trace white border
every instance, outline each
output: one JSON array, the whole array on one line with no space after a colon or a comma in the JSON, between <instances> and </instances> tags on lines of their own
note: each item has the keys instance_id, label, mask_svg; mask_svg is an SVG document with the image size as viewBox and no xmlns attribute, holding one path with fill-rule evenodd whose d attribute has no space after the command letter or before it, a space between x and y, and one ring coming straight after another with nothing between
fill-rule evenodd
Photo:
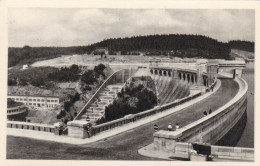
<instances>
[{"instance_id":1,"label":"white border","mask_svg":"<svg viewBox=\"0 0 260 166\"><path fill-rule=\"evenodd\" d=\"M111 165L115 166L128 165L147 165L151 166L156 165L195 165L193 164L206 165L210 164L217 165L224 165L228 164L224 162L220 163L212 163L207 162L205 163L185 162L151 161L147 161L143 162L139 161L92 161L86 160L82 161L68 160L70 161L38 160L6 160L6 125L5 121L6 117L6 111L7 77L7 51L8 45L7 38L8 40L7 25L7 7L40 7L63 8L135 8L146 8L191 9L255 9L255 40L256 46L255 79L255 157L255 162L251 163L233 163L237 165L259 165L259 158L256 156L260 156L259 151L259 123L259 104L256 102L259 101L259 88L258 88L260 76L258 73L259 71L259 59L258 57L260 52L259 43L259 34L260 26L259 28L260 12L260 1L186 1L175 1L165 0L161 1L155 0L114 0L97 0L93 1L79 0L48 0L44 1L32 0L2 0L0 3L0 54L1 58L0 63L1 70L0 71L0 92L1 96L0 103L0 108L1 112L0 119L0 129L1 133L0 142L0 165L28 165L26 166L35 165L65 165Z\"/></svg>"}]
</instances>

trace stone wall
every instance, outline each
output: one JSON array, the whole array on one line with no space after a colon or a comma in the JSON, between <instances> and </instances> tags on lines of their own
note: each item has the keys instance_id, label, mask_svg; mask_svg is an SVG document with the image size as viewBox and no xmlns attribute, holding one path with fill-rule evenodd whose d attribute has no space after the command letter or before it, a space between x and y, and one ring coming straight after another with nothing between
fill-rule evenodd
<instances>
[{"instance_id":1,"label":"stone wall","mask_svg":"<svg viewBox=\"0 0 260 166\"><path fill-rule=\"evenodd\" d=\"M252 148L233 147L217 146L211 146L211 156L212 154L213 158L224 159L235 160L239 160L254 161L254 149Z\"/></svg>"},{"instance_id":2,"label":"stone wall","mask_svg":"<svg viewBox=\"0 0 260 166\"><path fill-rule=\"evenodd\" d=\"M253 148L233 147L220 146L210 145L210 153L208 157L209 158L214 161L215 160L219 160L223 161L228 160L235 160L250 161L254 161L254 150ZM173 149L173 142L168 139L167 141L167 138L162 138L165 139L164 142L163 146L155 146L153 150L155 151L155 153L159 151L166 152L172 158L184 160L198 160L193 157L195 156L200 156L205 159L204 160L204 161L208 158L204 156L206 155L197 154L193 148L193 147L192 143L182 142L176 142Z\"/></svg>"}]
</instances>

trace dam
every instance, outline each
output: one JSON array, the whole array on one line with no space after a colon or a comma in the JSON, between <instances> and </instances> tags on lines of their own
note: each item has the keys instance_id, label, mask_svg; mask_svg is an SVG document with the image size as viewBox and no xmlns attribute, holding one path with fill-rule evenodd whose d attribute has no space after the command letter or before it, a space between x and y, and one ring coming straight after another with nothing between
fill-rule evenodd
<instances>
[{"instance_id":1,"label":"dam","mask_svg":"<svg viewBox=\"0 0 260 166\"><path fill-rule=\"evenodd\" d=\"M78 140L82 145L65 145L58 142L62 142L59 136L54 137L52 133L43 133L36 131L39 135L43 134L47 135L51 138L51 134L56 141L56 142L46 144L44 141L38 140L33 140L37 143L42 144L42 146L57 146L61 154L58 155L53 153L52 156L53 159L62 158L65 156L70 159L102 159L114 159L112 158L121 159L156 159L156 156L141 156L137 150L141 148L145 148L151 144L154 144L154 139L156 136L153 129L153 124L158 124L160 130L158 134L167 128L168 123L180 123L180 131L184 131L185 127L189 133L190 132L187 128L194 123L201 120L209 118L218 113L218 109L227 105L233 98L238 99L237 95L241 94L241 90L246 89L246 84L244 84L243 80L237 79L226 79L218 79L214 86L214 91L206 92L207 88L198 96L189 100L188 96L178 100L179 104L169 101L169 103L163 104L160 109L164 111L160 112L155 110L146 113L151 115L137 119L125 119L125 124L121 128L128 127L126 132L121 132L118 134L89 143L84 143L88 138L83 139L83 141ZM120 130L120 125L116 126L117 122L103 126L105 130L100 133L96 133L90 138L93 139L111 131ZM180 80L187 83L187 85L195 87L198 86L194 80L200 80L198 79L190 79L192 74L188 75L187 71L182 73ZM201 139L200 135L201 135L205 132L205 136L203 136L203 142L208 141L206 131L197 131L200 134L194 134L194 138L190 138L193 143L193 139L197 141ZM181 141L186 141L189 139L183 133L182 137L178 138L178 145L176 144L177 150L181 145ZM158 90L161 92L166 92L165 84L167 86L167 81L162 83ZM208 110L212 108L212 114L204 117L203 112ZM37 154L33 154L34 158L41 158L41 153L45 152L40 152ZM242 109L246 100L245 98L241 98L242 105L239 105ZM210 85L201 76L202 84ZM68 154L77 154L84 153L84 156L74 155L68 156ZM152 119L153 115L158 117L156 119L148 121L147 119ZM161 142L162 147L163 147L169 144ZM204 95L208 95L207 97L197 100ZM173 157L172 153L173 149L168 152ZM109 151L109 155L105 156L101 154L108 153ZM161 76L166 78L163 71ZM83 123L82 128L84 133L84 125ZM11 130L16 130L22 130L13 128ZM211 149L222 149L217 147ZM165 113L165 117L161 115ZM192 100L195 102L191 104ZM184 92L182 96L185 96ZM217 98L218 102L215 102ZM163 105L167 105L164 108ZM158 118L159 114L161 118ZM141 123L145 121L147 123ZM132 126L136 124L136 127ZM121 151L121 153L117 152ZM30 157L30 155L26 157Z\"/></svg>"}]
</instances>

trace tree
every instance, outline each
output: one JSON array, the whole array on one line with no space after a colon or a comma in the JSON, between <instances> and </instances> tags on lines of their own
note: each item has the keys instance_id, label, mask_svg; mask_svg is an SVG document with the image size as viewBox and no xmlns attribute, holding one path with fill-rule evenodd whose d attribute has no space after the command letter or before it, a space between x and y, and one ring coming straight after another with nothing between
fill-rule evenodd
<instances>
[{"instance_id":1,"label":"tree","mask_svg":"<svg viewBox=\"0 0 260 166\"><path fill-rule=\"evenodd\" d=\"M89 70L87 71L82 75L81 80L83 82L86 84L90 84L93 85L95 81L96 83L97 81L95 77L94 72L93 70Z\"/></svg>"},{"instance_id":2,"label":"tree","mask_svg":"<svg viewBox=\"0 0 260 166\"><path fill-rule=\"evenodd\" d=\"M125 90L123 88L119 94L118 92L118 99L116 100L111 104L105 108L105 118L98 122L96 123L102 123L116 119L124 117L126 115L131 114L135 114L154 107L157 103L157 96L151 91L146 88L142 85L141 84L135 87L134 86L126 87Z\"/></svg>"},{"instance_id":3,"label":"tree","mask_svg":"<svg viewBox=\"0 0 260 166\"><path fill-rule=\"evenodd\" d=\"M80 72L79 71L79 69L78 65L74 64L70 67L71 72L76 73Z\"/></svg>"},{"instance_id":4,"label":"tree","mask_svg":"<svg viewBox=\"0 0 260 166\"><path fill-rule=\"evenodd\" d=\"M8 79L8 86L16 86L17 85L16 80L10 79Z\"/></svg>"},{"instance_id":5,"label":"tree","mask_svg":"<svg viewBox=\"0 0 260 166\"><path fill-rule=\"evenodd\" d=\"M105 77L105 76L104 72L103 72L106 67L104 64L99 64L99 65L94 67L95 77L97 78L101 75Z\"/></svg>"},{"instance_id":6,"label":"tree","mask_svg":"<svg viewBox=\"0 0 260 166\"><path fill-rule=\"evenodd\" d=\"M37 78L39 79L35 79L31 81L31 83L32 85L38 87L46 85L45 84L44 80L41 78Z\"/></svg>"}]
</instances>

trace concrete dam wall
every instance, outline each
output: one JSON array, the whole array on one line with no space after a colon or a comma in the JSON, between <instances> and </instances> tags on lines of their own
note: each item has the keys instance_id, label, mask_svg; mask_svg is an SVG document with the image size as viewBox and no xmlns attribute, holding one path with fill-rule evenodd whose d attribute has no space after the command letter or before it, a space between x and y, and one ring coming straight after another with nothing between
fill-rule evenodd
<instances>
[{"instance_id":1,"label":"concrete dam wall","mask_svg":"<svg viewBox=\"0 0 260 166\"><path fill-rule=\"evenodd\" d=\"M193 142L202 142L211 144L215 144L225 136L241 119L245 115L247 107L247 97L246 92L247 94L248 87L247 83L241 78L236 78L235 80L239 85L239 90L235 97L226 104L215 111L211 114L204 117L188 125L183 127L176 131L172 132L162 130L154 133L154 151L164 151L175 154L176 150L176 145L180 142L192 143Z\"/></svg>"}]
</instances>

